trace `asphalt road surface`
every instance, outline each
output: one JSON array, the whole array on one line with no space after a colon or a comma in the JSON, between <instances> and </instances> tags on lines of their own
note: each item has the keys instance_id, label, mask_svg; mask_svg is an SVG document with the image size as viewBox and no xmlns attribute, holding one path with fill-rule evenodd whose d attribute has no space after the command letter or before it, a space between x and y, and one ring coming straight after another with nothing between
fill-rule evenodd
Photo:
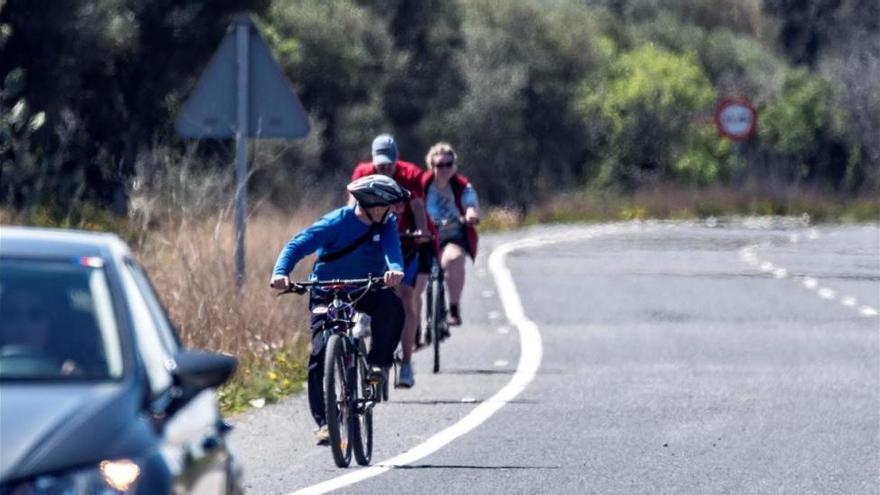
<instances>
[{"instance_id":1,"label":"asphalt road surface","mask_svg":"<svg viewBox=\"0 0 880 495\"><path fill-rule=\"evenodd\" d=\"M750 219L745 221L541 227L504 235L484 236L481 255L469 271L463 314L465 322L443 346L441 374L431 374L429 353L416 354L416 388L391 391L391 401L376 408L373 468L336 469L328 448L313 445L313 426L304 394L236 417L232 443L242 460L248 493L320 493L331 489L341 493L880 493L880 245L878 225L808 225L796 219Z\"/></svg>"}]
</instances>

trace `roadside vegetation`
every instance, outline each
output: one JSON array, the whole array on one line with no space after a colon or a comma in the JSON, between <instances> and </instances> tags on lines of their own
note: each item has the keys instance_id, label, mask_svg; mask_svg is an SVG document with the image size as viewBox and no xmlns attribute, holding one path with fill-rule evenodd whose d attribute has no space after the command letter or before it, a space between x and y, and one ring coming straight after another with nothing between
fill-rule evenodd
<instances>
[{"instance_id":1,"label":"roadside vegetation","mask_svg":"<svg viewBox=\"0 0 880 495\"><path fill-rule=\"evenodd\" d=\"M402 0L241 0L211 3L170 0L145 2L133 0L43 2L0 0L0 221L117 231L131 243L151 274L187 344L226 351L240 356L243 370L222 393L225 409L239 410L260 399L271 401L302 386L307 317L302 300L274 298L265 283L278 251L291 234L343 200L341 190L355 162L368 158L370 138L383 131L396 135L404 159L419 163L433 141L450 140L460 155L460 170L476 184L487 212L483 229L501 229L546 221L590 221L742 215L808 215L815 220L880 221L880 6L875 0L688 0L661 2L654 0L463 0L411 2ZM299 142L255 141L249 181L248 280L242 293L232 283L232 143L222 141L184 142L174 134L173 120L220 40L232 14L251 11L309 114L313 132ZM720 136L713 123L714 106L725 96L748 96L759 113L757 132L739 146Z\"/></svg>"}]
</instances>

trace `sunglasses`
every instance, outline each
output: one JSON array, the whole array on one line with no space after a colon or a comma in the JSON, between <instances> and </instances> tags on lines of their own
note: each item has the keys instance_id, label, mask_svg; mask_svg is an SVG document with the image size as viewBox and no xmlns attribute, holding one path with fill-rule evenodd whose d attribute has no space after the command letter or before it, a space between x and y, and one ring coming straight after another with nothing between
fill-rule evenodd
<instances>
[{"instance_id":1,"label":"sunglasses","mask_svg":"<svg viewBox=\"0 0 880 495\"><path fill-rule=\"evenodd\" d=\"M434 167L437 168L451 168L455 165L454 161L441 161L436 163L435 163Z\"/></svg>"}]
</instances>

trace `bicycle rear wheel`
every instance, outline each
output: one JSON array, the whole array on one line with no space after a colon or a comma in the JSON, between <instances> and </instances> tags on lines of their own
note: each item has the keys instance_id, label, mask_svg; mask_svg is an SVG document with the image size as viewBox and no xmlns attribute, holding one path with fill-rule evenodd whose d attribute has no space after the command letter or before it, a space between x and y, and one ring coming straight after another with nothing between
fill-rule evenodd
<instances>
[{"instance_id":1,"label":"bicycle rear wheel","mask_svg":"<svg viewBox=\"0 0 880 495\"><path fill-rule=\"evenodd\" d=\"M357 374L355 378L358 394L356 401L357 406L352 438L355 461L362 466L370 465L372 455L373 439L372 407L368 407L368 397L381 393L372 385L367 382L368 371L363 361L358 359Z\"/></svg>"},{"instance_id":2,"label":"bicycle rear wheel","mask_svg":"<svg viewBox=\"0 0 880 495\"><path fill-rule=\"evenodd\" d=\"M346 355L342 338L338 335L332 335L327 343L324 367L324 399L326 419L329 432L331 449L335 463L339 468L347 467L351 462L352 447L350 439L352 431L353 421L352 393L353 389L352 370L346 364Z\"/></svg>"},{"instance_id":3,"label":"bicycle rear wheel","mask_svg":"<svg viewBox=\"0 0 880 495\"><path fill-rule=\"evenodd\" d=\"M431 332L433 335L433 351L434 356L433 373L438 373L440 368L440 346L443 334L444 326L446 324L445 317L445 292L443 286L443 279L438 277L434 279L430 285L435 285L432 291L432 298L429 305L430 305L433 317L431 324Z\"/></svg>"}]
</instances>

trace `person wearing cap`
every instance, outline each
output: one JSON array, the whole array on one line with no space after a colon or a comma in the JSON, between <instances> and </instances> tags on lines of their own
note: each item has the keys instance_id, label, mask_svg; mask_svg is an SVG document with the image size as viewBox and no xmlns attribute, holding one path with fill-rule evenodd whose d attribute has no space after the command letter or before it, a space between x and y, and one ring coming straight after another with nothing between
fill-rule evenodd
<instances>
[{"instance_id":1,"label":"person wearing cap","mask_svg":"<svg viewBox=\"0 0 880 495\"><path fill-rule=\"evenodd\" d=\"M318 253L309 279L314 280L360 279L372 276L383 276L385 284L390 287L396 286L404 279L403 264L396 217L392 211L393 206L409 198L410 193L382 174L358 179L346 187L356 204L336 209L326 214L309 227L292 237L282 249L273 268L270 284L274 289L285 290L290 286L289 275L297 263L311 253ZM391 366L394 352L399 342L405 318L403 303L393 290L367 291L357 302L355 308L371 317L371 346L367 358L371 366L370 380L378 383L386 379L384 370ZM324 349L326 344L321 328L326 315L313 315L311 323L312 333L312 349L308 364L308 397L311 413L318 426L316 434L319 446L329 442L323 398ZM326 295L314 290L310 294L309 308L326 303Z\"/></svg>"},{"instance_id":2,"label":"person wearing cap","mask_svg":"<svg viewBox=\"0 0 880 495\"><path fill-rule=\"evenodd\" d=\"M445 274L449 299L448 323L451 327L461 325L460 302L465 280L465 259L467 255L474 261L477 251L478 237L475 225L479 223L479 205L476 191L467 178L458 173L456 152L448 142L438 142L431 147L426 156L427 171L423 176L423 187L426 199L426 208L432 221L437 227L440 246L440 262Z\"/></svg>"},{"instance_id":3,"label":"person wearing cap","mask_svg":"<svg viewBox=\"0 0 880 495\"><path fill-rule=\"evenodd\" d=\"M357 163L351 176L352 180L376 174L381 174L390 177L412 194L409 201L401 203L397 211L399 232L412 235L401 241L404 258L405 277L402 284L396 288L404 304L406 319L401 340L402 360L397 386L407 388L414 386L415 381L411 361L416 342L416 334L420 319L421 294L425 289L430 271L434 247L429 234L430 230L424 204L424 193L422 187L422 169L416 164L399 159L396 141L390 134L379 134L372 142L372 161Z\"/></svg>"}]
</instances>

